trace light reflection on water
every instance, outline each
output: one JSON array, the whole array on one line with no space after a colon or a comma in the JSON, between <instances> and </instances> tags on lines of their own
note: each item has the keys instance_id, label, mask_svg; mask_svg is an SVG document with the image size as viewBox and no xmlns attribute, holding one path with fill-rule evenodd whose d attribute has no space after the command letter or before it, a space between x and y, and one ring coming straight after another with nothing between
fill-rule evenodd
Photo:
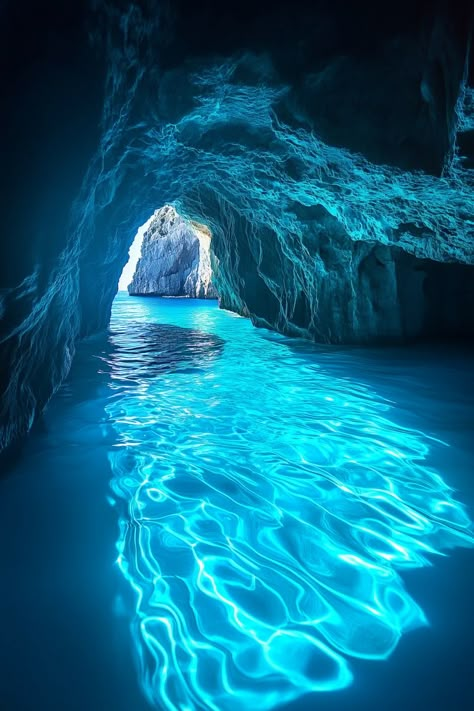
<instances>
[{"instance_id":1,"label":"light reflection on water","mask_svg":"<svg viewBox=\"0 0 474 711\"><path fill-rule=\"evenodd\" d=\"M336 378L321 362L316 349L303 357L281 338L253 328L250 323L210 306L121 296L115 300L111 326L112 351L107 357L113 394L106 407L118 438L110 454L113 476L111 484L120 519L117 565L137 595L132 628L144 692L155 706L177 709L271 708L311 691L336 690L352 683L350 657L381 659L388 657L404 632L426 623L421 600L414 600L406 591L399 571L429 565L432 555L473 543L470 521L441 474L429 465L430 448L444 445L398 423L394 406L348 372Z\"/></svg>"}]
</instances>

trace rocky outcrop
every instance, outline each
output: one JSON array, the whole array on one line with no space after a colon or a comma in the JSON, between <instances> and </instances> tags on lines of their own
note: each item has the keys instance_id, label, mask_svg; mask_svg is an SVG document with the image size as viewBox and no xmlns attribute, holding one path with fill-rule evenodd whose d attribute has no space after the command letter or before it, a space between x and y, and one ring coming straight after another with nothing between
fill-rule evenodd
<instances>
[{"instance_id":1,"label":"rocky outcrop","mask_svg":"<svg viewBox=\"0 0 474 711\"><path fill-rule=\"evenodd\" d=\"M156 211L143 239L140 258L128 290L131 295L149 295L215 299L218 295L212 283L210 248L211 235L206 228L183 219L172 206L168 205Z\"/></svg>"},{"instance_id":2,"label":"rocky outcrop","mask_svg":"<svg viewBox=\"0 0 474 711\"><path fill-rule=\"evenodd\" d=\"M467 58L473 6L445 1L405 0L384 6L383 18L368 0L353 4L338 0L250 1L93 0L78 3L50 2L46 13L38 2L9 0L0 4L0 53L2 64L0 131L2 227L0 266L0 449L27 430L68 371L77 339L106 327L117 284L133 236L157 206L172 203L183 217L208 225L218 266L214 276L221 304L272 328L330 342L395 341L473 335L472 289L474 256L473 92L471 67Z\"/></svg>"},{"instance_id":3,"label":"rocky outcrop","mask_svg":"<svg viewBox=\"0 0 474 711\"><path fill-rule=\"evenodd\" d=\"M225 234L226 251L215 277L222 307L235 311L251 318L256 325L271 328L292 336L308 338L323 343L372 344L407 343L419 340L449 340L460 337L467 338L474 336L474 268L470 265L451 262L444 263L426 258L416 257L398 246L351 239L342 225L321 206L317 211L308 211L302 235L294 235L283 243L275 229L262 229L257 236L245 220L234 218L234 232ZM235 260L235 249L240 257L236 266L230 271L225 260ZM219 240L225 238L217 233L214 238L215 247L221 255Z\"/></svg>"}]
</instances>

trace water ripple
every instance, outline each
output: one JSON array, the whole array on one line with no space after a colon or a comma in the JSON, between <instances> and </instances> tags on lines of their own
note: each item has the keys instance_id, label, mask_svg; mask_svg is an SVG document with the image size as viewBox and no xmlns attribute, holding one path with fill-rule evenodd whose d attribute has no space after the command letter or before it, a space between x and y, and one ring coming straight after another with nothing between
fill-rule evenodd
<instances>
[{"instance_id":1,"label":"water ripple","mask_svg":"<svg viewBox=\"0 0 474 711\"><path fill-rule=\"evenodd\" d=\"M144 692L153 705L169 709L204 709L271 708L310 692L342 689L352 681L348 658L384 659L392 652L403 633L427 622L421 606L406 592L399 571L429 565L431 556L458 545L473 545L471 522L440 474L428 464L432 440L421 432L406 428L390 419L391 405L357 380L332 376L313 359L299 359L283 342L267 340L245 321L215 310L197 314L196 309L160 304L160 315L174 321L172 326L146 323L154 306L133 305L142 321L128 323L130 305L119 301L114 308L111 366L115 393L107 408L120 440L110 456L113 473L112 487L120 514L118 565L137 596L132 629Z\"/></svg>"}]
</instances>

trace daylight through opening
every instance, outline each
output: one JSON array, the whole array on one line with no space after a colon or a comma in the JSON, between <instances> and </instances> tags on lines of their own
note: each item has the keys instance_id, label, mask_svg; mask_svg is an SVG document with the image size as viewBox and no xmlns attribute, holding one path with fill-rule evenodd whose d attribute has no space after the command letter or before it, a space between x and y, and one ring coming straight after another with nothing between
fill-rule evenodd
<instances>
[{"instance_id":1,"label":"daylight through opening","mask_svg":"<svg viewBox=\"0 0 474 711\"><path fill-rule=\"evenodd\" d=\"M146 295L213 299L217 298L217 291L213 281L213 274L211 252L211 231L204 225L181 216L172 205L166 205L156 211L138 230L129 251L129 259L122 272L119 282L119 291L126 291L135 296Z\"/></svg>"}]
</instances>

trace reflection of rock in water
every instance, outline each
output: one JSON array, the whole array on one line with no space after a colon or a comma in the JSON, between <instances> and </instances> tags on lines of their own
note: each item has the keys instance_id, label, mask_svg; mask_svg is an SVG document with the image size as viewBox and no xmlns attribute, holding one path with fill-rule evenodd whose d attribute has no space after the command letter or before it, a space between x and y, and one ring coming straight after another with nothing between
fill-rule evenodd
<instances>
[{"instance_id":1,"label":"reflection of rock in water","mask_svg":"<svg viewBox=\"0 0 474 711\"><path fill-rule=\"evenodd\" d=\"M171 325L141 322L129 322L123 327L111 331L109 341L112 347L104 358L111 368L112 377L130 380L155 377L161 373L187 365L193 367L202 367L210 360L219 356L223 351L224 340L215 335L192 329L183 328Z\"/></svg>"}]
</instances>

